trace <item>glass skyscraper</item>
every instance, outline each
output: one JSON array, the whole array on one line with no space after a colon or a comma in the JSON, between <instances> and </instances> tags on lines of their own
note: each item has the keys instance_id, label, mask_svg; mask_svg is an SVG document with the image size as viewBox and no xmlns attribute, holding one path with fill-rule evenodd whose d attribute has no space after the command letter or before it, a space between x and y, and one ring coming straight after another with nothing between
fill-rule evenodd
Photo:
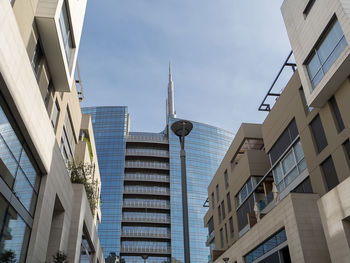
<instances>
[{"instance_id":1,"label":"glass skyscraper","mask_svg":"<svg viewBox=\"0 0 350 263\"><path fill-rule=\"evenodd\" d=\"M196 263L208 263L209 248L205 246L207 234L207 229L203 227L203 218L208 209L202 206L207 198L207 189L216 171L233 139L233 134L224 130L208 125L196 122L192 122L193 128L190 134L186 138L185 146L186 156L187 184L189 229L191 262ZM170 173L171 203L171 240L172 262L184 262L184 251L183 232L182 209L181 181L180 146L179 139L174 133L169 131ZM169 127L178 119L169 118Z\"/></svg>"},{"instance_id":2,"label":"glass skyscraper","mask_svg":"<svg viewBox=\"0 0 350 263\"><path fill-rule=\"evenodd\" d=\"M127 107L95 107L83 108L82 111L85 114L90 114L93 126L101 179L101 201L102 199L101 212L102 216L101 220L101 224L98 230L101 244L104 249L104 254L106 257L111 253L120 254L120 243L121 221L122 218L121 209L123 201L123 190L124 168L125 155L126 135L128 127L128 112Z\"/></svg>"},{"instance_id":3,"label":"glass skyscraper","mask_svg":"<svg viewBox=\"0 0 350 263\"><path fill-rule=\"evenodd\" d=\"M106 257L112 252L121 257L121 262L130 263L143 263L145 255L148 263L177 263L184 262L184 252L182 210L180 151L180 145L178 137L170 131L171 124L177 120L175 115L173 93L173 82L169 70L169 80L167 106L167 121L165 130L159 133L128 132L128 116L126 107L101 107L85 108L82 112L91 114L92 118L101 177L102 187L101 191L102 199L102 221L99 231L101 242ZM186 152L190 248L191 263L207 263L210 252L206 244L207 231L203 223L203 218L208 209L202 206L207 198L207 188L233 139L233 133L202 123L192 122L194 127L190 134L186 138L185 148Z\"/></svg>"}]
</instances>

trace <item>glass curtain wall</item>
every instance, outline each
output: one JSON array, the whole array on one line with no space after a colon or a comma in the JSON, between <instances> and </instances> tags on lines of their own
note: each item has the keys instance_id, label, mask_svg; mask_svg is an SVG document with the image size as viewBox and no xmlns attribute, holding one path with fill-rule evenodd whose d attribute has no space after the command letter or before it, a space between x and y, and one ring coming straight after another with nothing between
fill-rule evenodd
<instances>
[{"instance_id":1,"label":"glass curtain wall","mask_svg":"<svg viewBox=\"0 0 350 263\"><path fill-rule=\"evenodd\" d=\"M205 246L207 235L207 229L203 227L203 218L208 209L202 206L207 197L207 189L228 148L232 142L234 135L224 130L204 124L192 122L194 126L192 131L186 138L185 146L186 154L187 178L189 222L190 250L191 262L202 263L207 263L210 252L209 248ZM169 131L170 157L171 212L172 263L173 262L184 262L183 226L182 217L181 179L180 150L179 138L174 133ZM169 118L169 127L178 119Z\"/></svg>"},{"instance_id":2,"label":"glass curtain wall","mask_svg":"<svg viewBox=\"0 0 350 263\"><path fill-rule=\"evenodd\" d=\"M82 109L84 114L91 114L100 171L101 181L102 186L101 193L102 206L101 204L102 221L98 231L105 257L114 251L118 256L120 252L120 239L122 214L121 209L123 202L123 188L124 166L124 161L126 142L126 136L128 124L128 116L127 107L92 107Z\"/></svg>"}]
</instances>

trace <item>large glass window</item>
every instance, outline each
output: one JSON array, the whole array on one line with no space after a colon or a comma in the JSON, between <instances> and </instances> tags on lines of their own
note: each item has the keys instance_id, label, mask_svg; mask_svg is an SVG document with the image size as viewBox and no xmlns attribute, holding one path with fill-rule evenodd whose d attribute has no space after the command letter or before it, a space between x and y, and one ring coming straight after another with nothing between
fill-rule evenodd
<instances>
[{"instance_id":1,"label":"large glass window","mask_svg":"<svg viewBox=\"0 0 350 263\"><path fill-rule=\"evenodd\" d=\"M323 38L321 38L320 42L312 53L311 57L306 64L311 82L314 88L319 83L325 74L333 64L347 45L347 43L340 25L337 19L334 19L329 28L325 33Z\"/></svg>"},{"instance_id":2,"label":"large glass window","mask_svg":"<svg viewBox=\"0 0 350 263\"><path fill-rule=\"evenodd\" d=\"M323 173L326 183L328 190L329 191L339 184L339 182L333 160L331 156L329 156L321 165Z\"/></svg>"},{"instance_id":3,"label":"large glass window","mask_svg":"<svg viewBox=\"0 0 350 263\"><path fill-rule=\"evenodd\" d=\"M286 155L276 166L273 170L273 176L279 192L283 191L286 187L298 177L298 175L302 173L306 168L306 164L302 147L300 139L290 150Z\"/></svg>"},{"instance_id":4,"label":"large glass window","mask_svg":"<svg viewBox=\"0 0 350 263\"><path fill-rule=\"evenodd\" d=\"M343 120L339 109L335 98L334 95L329 101L332 111L333 116L335 120L335 122L338 132L340 132L345 128Z\"/></svg>"},{"instance_id":5,"label":"large glass window","mask_svg":"<svg viewBox=\"0 0 350 263\"><path fill-rule=\"evenodd\" d=\"M74 52L74 48L72 36L72 32L70 23L67 1L63 1L62 9L61 12L59 20L60 24L61 32L64 44L65 51L67 60L69 67L71 67L72 60Z\"/></svg>"},{"instance_id":6,"label":"large glass window","mask_svg":"<svg viewBox=\"0 0 350 263\"><path fill-rule=\"evenodd\" d=\"M286 233L284 229L265 241L260 245L250 252L245 256L244 255L245 261L246 263L250 263L256 260L261 257L265 254L274 249L287 240ZM271 261L274 262L280 262L279 260L277 261Z\"/></svg>"},{"instance_id":7,"label":"large glass window","mask_svg":"<svg viewBox=\"0 0 350 263\"><path fill-rule=\"evenodd\" d=\"M2 108L0 106L0 175L1 177L26 209L31 215L34 215L36 200L39 188L40 178L37 172L29 158L27 153L28 151L24 148L24 144L20 141L11 125Z\"/></svg>"},{"instance_id":8,"label":"large glass window","mask_svg":"<svg viewBox=\"0 0 350 263\"><path fill-rule=\"evenodd\" d=\"M237 202L237 206L240 206L247 198L252 192L254 187L256 186L258 182L261 178L262 177L257 177L253 176L249 178L249 179L246 183L242 188L236 198Z\"/></svg>"},{"instance_id":9,"label":"large glass window","mask_svg":"<svg viewBox=\"0 0 350 263\"><path fill-rule=\"evenodd\" d=\"M11 261L2 261L2 259L6 258L10 258L14 259L10 262L18 262L20 263L25 262L25 260L29 238L30 230L23 220L9 204L3 197L0 193L0 262L9 262Z\"/></svg>"},{"instance_id":10,"label":"large glass window","mask_svg":"<svg viewBox=\"0 0 350 263\"><path fill-rule=\"evenodd\" d=\"M314 140L317 150L318 153L320 153L328 144L327 140L323 127L319 114L311 121L310 125Z\"/></svg>"}]
</instances>

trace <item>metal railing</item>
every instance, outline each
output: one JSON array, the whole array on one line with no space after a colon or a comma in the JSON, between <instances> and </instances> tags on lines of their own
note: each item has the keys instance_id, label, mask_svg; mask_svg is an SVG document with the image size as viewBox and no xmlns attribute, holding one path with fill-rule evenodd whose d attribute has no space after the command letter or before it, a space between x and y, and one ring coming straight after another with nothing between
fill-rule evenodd
<instances>
[{"instance_id":1,"label":"metal railing","mask_svg":"<svg viewBox=\"0 0 350 263\"><path fill-rule=\"evenodd\" d=\"M153 187L135 186L125 186L124 189L124 193L128 193L143 194L155 194L170 195L170 190L169 188L159 187Z\"/></svg>"},{"instance_id":2,"label":"metal railing","mask_svg":"<svg viewBox=\"0 0 350 263\"><path fill-rule=\"evenodd\" d=\"M130 133L127 137L127 142L149 142L168 143L168 139L164 135L152 134L132 134Z\"/></svg>"},{"instance_id":3,"label":"metal railing","mask_svg":"<svg viewBox=\"0 0 350 263\"><path fill-rule=\"evenodd\" d=\"M170 216L157 216L151 215L147 216L127 215L123 215L122 220L122 221L127 222L145 222L164 223L170 223L171 221L171 220Z\"/></svg>"},{"instance_id":4,"label":"metal railing","mask_svg":"<svg viewBox=\"0 0 350 263\"><path fill-rule=\"evenodd\" d=\"M168 163L160 162L154 162L136 161L125 161L125 167L128 168L146 168L163 169L169 169L169 165Z\"/></svg>"},{"instance_id":5,"label":"metal railing","mask_svg":"<svg viewBox=\"0 0 350 263\"><path fill-rule=\"evenodd\" d=\"M162 203L164 202L154 201L134 201L124 200L123 205L125 207L145 208L159 208L170 209L170 202Z\"/></svg>"},{"instance_id":6,"label":"metal railing","mask_svg":"<svg viewBox=\"0 0 350 263\"><path fill-rule=\"evenodd\" d=\"M169 176L154 174L127 174L126 172L125 177L125 179L135 181L139 181L139 180L144 181L148 181L165 182L170 182L170 180Z\"/></svg>"},{"instance_id":7,"label":"metal railing","mask_svg":"<svg viewBox=\"0 0 350 263\"><path fill-rule=\"evenodd\" d=\"M120 252L123 253L144 253L165 254L170 254L171 252L171 248L169 247L166 248L162 247L148 247L130 246L122 246Z\"/></svg>"},{"instance_id":8,"label":"metal railing","mask_svg":"<svg viewBox=\"0 0 350 263\"><path fill-rule=\"evenodd\" d=\"M170 231L166 232L164 232L153 230L146 231L144 230L123 230L122 232L122 236L125 237L143 237L148 238L146 237L161 238L170 238L171 236Z\"/></svg>"},{"instance_id":9,"label":"metal railing","mask_svg":"<svg viewBox=\"0 0 350 263\"><path fill-rule=\"evenodd\" d=\"M147 149L126 149L126 155L130 155L137 156L141 155L142 156L156 156L165 157L169 157L169 151L165 150Z\"/></svg>"}]
</instances>

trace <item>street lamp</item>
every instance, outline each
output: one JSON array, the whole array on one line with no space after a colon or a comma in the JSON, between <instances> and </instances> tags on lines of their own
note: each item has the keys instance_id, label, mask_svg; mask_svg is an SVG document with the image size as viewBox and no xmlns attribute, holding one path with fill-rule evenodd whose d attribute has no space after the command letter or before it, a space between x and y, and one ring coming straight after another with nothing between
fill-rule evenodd
<instances>
[{"instance_id":1,"label":"street lamp","mask_svg":"<svg viewBox=\"0 0 350 263\"><path fill-rule=\"evenodd\" d=\"M224 258L223 257L223 261L226 263L230 260L229 259L228 257Z\"/></svg>"},{"instance_id":2,"label":"street lamp","mask_svg":"<svg viewBox=\"0 0 350 263\"><path fill-rule=\"evenodd\" d=\"M181 173L182 195L182 199L183 221L184 243L184 253L185 263L190 263L190 259L189 236L188 212L187 188L186 165L185 141L185 137L192 131L193 125L191 122L184 120L180 120L172 124L171 129L179 138L181 147L180 153L181 165Z\"/></svg>"},{"instance_id":3,"label":"street lamp","mask_svg":"<svg viewBox=\"0 0 350 263\"><path fill-rule=\"evenodd\" d=\"M147 258L148 260L148 255L145 254L141 256L142 258L143 260L144 258L144 263L146 263Z\"/></svg>"}]
</instances>

